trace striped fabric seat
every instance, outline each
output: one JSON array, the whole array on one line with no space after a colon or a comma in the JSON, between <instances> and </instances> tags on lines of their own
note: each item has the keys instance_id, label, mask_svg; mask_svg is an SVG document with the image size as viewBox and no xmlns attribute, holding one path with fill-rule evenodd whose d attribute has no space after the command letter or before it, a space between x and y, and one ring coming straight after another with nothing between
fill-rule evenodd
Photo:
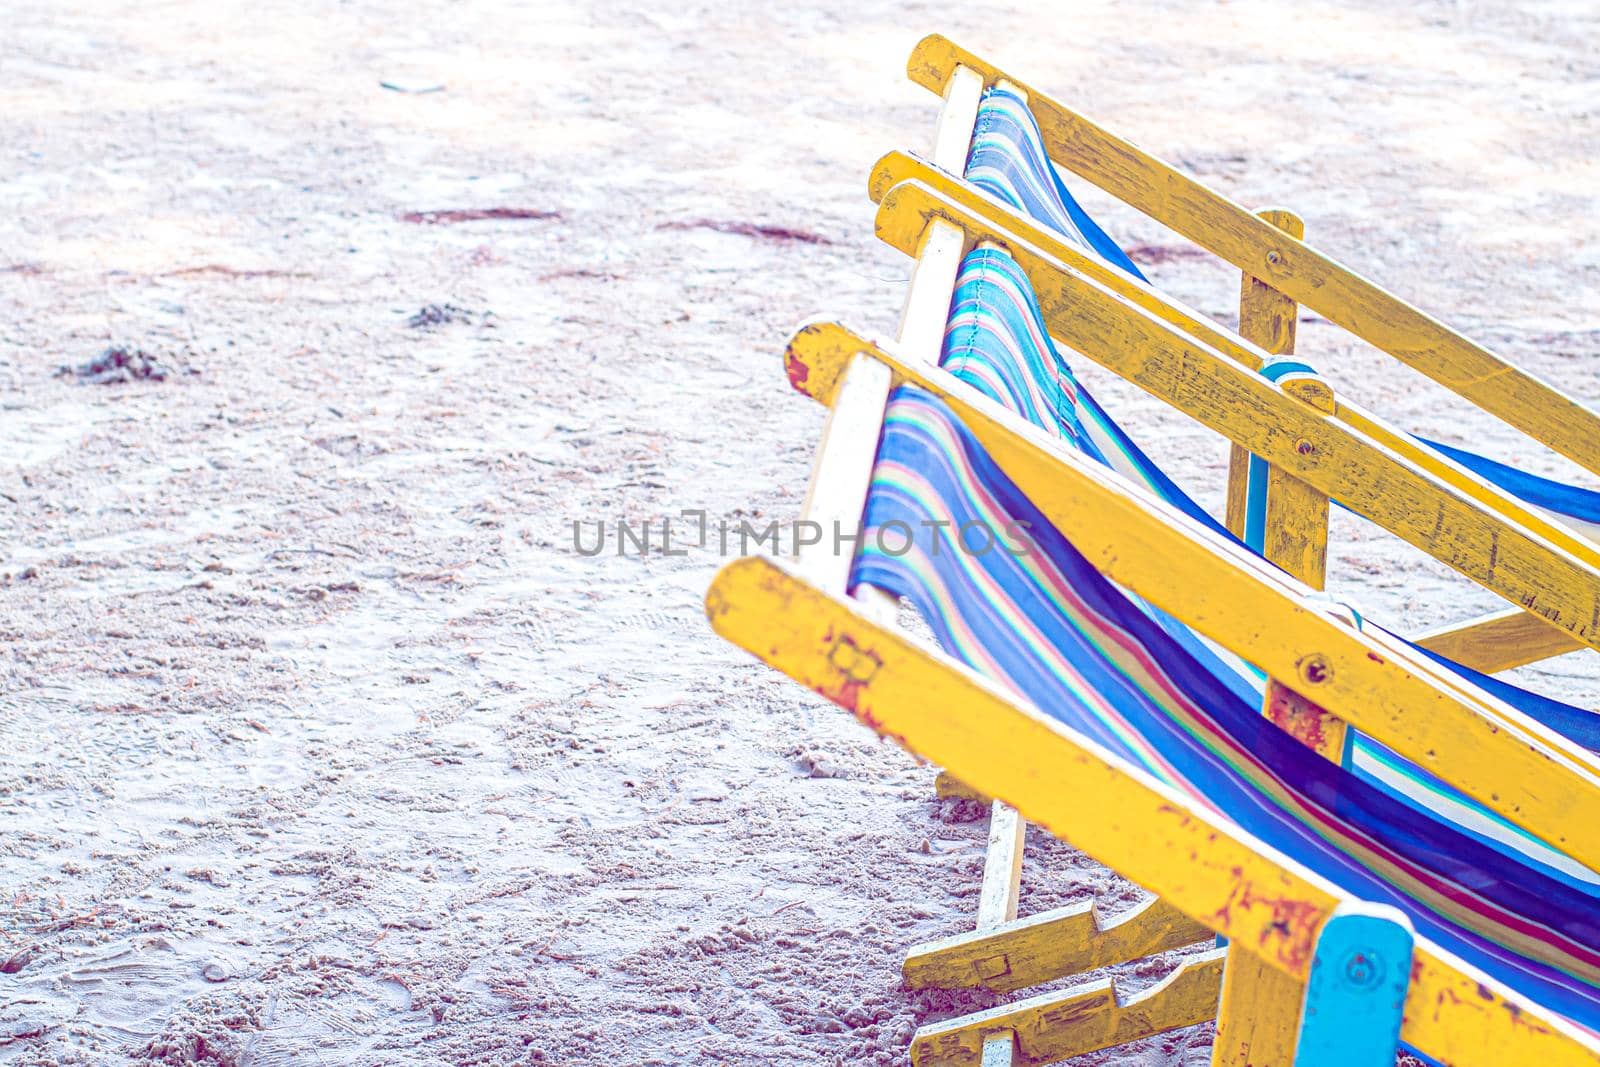
<instances>
[{"instance_id":1,"label":"striped fabric seat","mask_svg":"<svg viewBox=\"0 0 1600 1067\"><path fill-rule=\"evenodd\" d=\"M1047 333L1027 276L1006 251L977 248L964 259L952 301L941 359L944 368L990 398L1148 490L1225 539L1243 544L1161 471L1105 411L1077 378ZM1351 730L1346 764L1360 777L1420 812L1449 822L1484 845L1542 867L1550 876L1585 885L1600 885L1600 877L1371 738ZM1130 595L1129 599L1237 698L1260 708L1266 685L1262 672L1150 604ZM1600 734L1600 716L1466 669L1424 652L1496 697L1591 748ZM1375 628L1348 610L1359 625Z\"/></svg>"},{"instance_id":2,"label":"striped fabric seat","mask_svg":"<svg viewBox=\"0 0 1600 1067\"><path fill-rule=\"evenodd\" d=\"M1086 213L1068 191L1048 158L1037 123L1023 98L1010 90L995 88L986 92L976 119L965 172L966 179L1106 261L1143 280L1144 276L1120 247Z\"/></svg>"},{"instance_id":3,"label":"striped fabric seat","mask_svg":"<svg viewBox=\"0 0 1600 1067\"><path fill-rule=\"evenodd\" d=\"M1105 746L1360 899L1393 904L1406 912L1420 933L1523 994L1593 1031L1600 1029L1600 890L1515 859L1316 754L1280 730L1074 550L1002 473L941 400L912 387L900 387L891 398L873 476L853 580L907 598L923 614L941 647L1071 729Z\"/></svg>"},{"instance_id":4,"label":"striped fabric seat","mask_svg":"<svg viewBox=\"0 0 1600 1067\"><path fill-rule=\"evenodd\" d=\"M1109 238L1074 199L1048 158L1039 128L1025 100L1012 91L998 87L987 91L979 112L966 169L966 179L1085 250L1144 281L1149 281L1115 242ZM1592 540L1600 541L1600 492L1532 475L1464 449L1418 438L1422 443Z\"/></svg>"},{"instance_id":5,"label":"striped fabric seat","mask_svg":"<svg viewBox=\"0 0 1600 1067\"><path fill-rule=\"evenodd\" d=\"M1600 544L1600 493L1580 487L1529 474L1479 454L1431 440L1418 438L1425 444L1485 479Z\"/></svg>"}]
</instances>

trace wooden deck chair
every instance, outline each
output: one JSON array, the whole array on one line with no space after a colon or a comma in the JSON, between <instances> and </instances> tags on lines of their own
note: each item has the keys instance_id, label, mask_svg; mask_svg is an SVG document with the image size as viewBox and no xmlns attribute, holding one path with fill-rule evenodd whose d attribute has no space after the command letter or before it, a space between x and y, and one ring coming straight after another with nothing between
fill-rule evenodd
<instances>
[{"instance_id":1,"label":"wooden deck chair","mask_svg":"<svg viewBox=\"0 0 1600 1067\"><path fill-rule=\"evenodd\" d=\"M909 986L982 985L1007 990L1194 941L1204 934L1164 905L1152 905L1102 931L1088 908L1068 909L1012 923L1002 909L1016 906L1015 862L1021 857L1017 843L1004 836L1017 825L1015 814L997 806L980 908L996 916L977 933L914 949L905 966ZM1096 1046L1104 1020L1081 1014L1081 992L1073 989L919 1031L913 1053L918 1062L966 1062L929 1058L938 1048L962 1048L961 1036L993 1032L999 1026L1030 1035L1026 1062L1044 1062ZM997 250L971 254L962 270L948 330L952 339L978 333L972 308L991 319L990 334L998 333L1027 312L1009 303L1027 284L1013 263ZM1118 1032L1126 1039L1200 1021L1216 1010L1219 975L1213 966L1191 972L1141 1001L1140 1010L1124 1019ZM1405 767L1361 737L1353 746L1358 758L1347 761L1361 776L1420 800L1466 827L1480 824L1490 813L1461 810L1461 800L1446 793L1443 804L1434 803L1437 783L1404 780ZM1266 704L1273 719L1293 729L1297 721L1312 728L1292 731L1308 740L1332 720L1286 691L1268 690ZM961 389L1009 375L1012 381L1027 379L995 359L975 369L971 360L975 341L947 347L945 364L962 377ZM791 377L813 384L811 349L819 336L839 327L818 327L802 331L789 352ZM1228 535L1191 502L1184 513L1207 522L1221 537ZM1263 697L1246 683L1242 688L1252 706L1259 706ZM1504 848L1508 840L1502 832L1489 836L1488 843ZM1041 395L1040 406L1062 406L1061 399Z\"/></svg>"},{"instance_id":2,"label":"wooden deck chair","mask_svg":"<svg viewBox=\"0 0 1600 1067\"><path fill-rule=\"evenodd\" d=\"M1008 991L1067 973L1193 941L1197 930L1158 902L1104 927L1089 909L1069 909L1014 922L1021 825L1013 815L998 805L991 823L992 841L981 902L978 934L918 948L906 961L907 983L914 985L983 985ZM1286 479L1274 494L1277 558L1300 576L1320 585L1321 555L1325 543L1326 497L1311 492L1288 498L1308 513L1300 528L1283 517L1295 515L1295 509L1283 506L1293 483ZM982 86L958 76L950 80L939 126L939 141L945 157L960 158L967 137L958 136L963 128L969 129ZM1059 1006L1048 999L955 1024L956 1028L994 1026L999 1016L1040 1018L1059 1013ZM1339 728L1336 720L1312 720L1307 735L1319 735L1337 751ZM1164 1004L1195 1004L1195 997L1173 989ZM1154 310L1180 322L1184 309L1157 303ZM924 215L936 227L963 223L959 217ZM1313 388L1298 395L1316 397L1321 382L1301 380L1289 385ZM1281 700L1268 703L1283 712L1294 708ZM1505 500L1502 505L1515 516L1519 503ZM1294 567L1293 563L1315 558L1315 567ZM1571 540L1570 534L1556 528L1550 533ZM1530 522L1549 524L1539 515L1530 515ZM1242 320L1250 322L1248 302ZM1070 1046L1071 1034L1061 1036ZM1214 334L1225 333L1211 324Z\"/></svg>"},{"instance_id":3,"label":"wooden deck chair","mask_svg":"<svg viewBox=\"0 0 1600 1067\"><path fill-rule=\"evenodd\" d=\"M1293 351L1295 299L1591 470L1600 471L1600 417L1303 243L1300 220L1279 209L1256 216L936 34L917 45L908 67L913 80L927 87L972 98L997 85L1020 96L1037 122L1049 157L1244 270L1240 332L1260 345L1244 344L1211 321L1115 271L1097 271L1049 225L1042 226L961 180L964 165L931 164L900 152L880 160L871 184L875 201L904 179L918 179L975 214L1001 222L1152 314L1189 331L1255 370L1268 355ZM1296 378L1286 388L1312 405L1331 404L1334 417L1358 428L1463 491L1548 536L1548 511L1562 513L1560 537L1574 524L1591 535L1600 494L1537 479L1460 450L1421 441L1378 421L1343 398L1329 398L1323 382ZM1492 671L1535 661L1585 645L1513 607L1424 636L1425 645L1477 669ZM1233 456L1237 474L1230 479L1230 519L1243 528L1247 454L1242 448ZM1295 485L1284 477L1292 469L1273 464L1274 480L1284 482L1285 511L1294 512ZM1317 558L1303 547L1315 539L1289 538L1309 565ZM1122 253L1113 246L1095 250L1113 262Z\"/></svg>"},{"instance_id":4,"label":"wooden deck chair","mask_svg":"<svg viewBox=\"0 0 1600 1067\"><path fill-rule=\"evenodd\" d=\"M1109 466L1228 540L1240 543L1176 487L1125 437L1051 348L1025 277L1010 257L998 249L980 249L965 256L950 313L941 365L969 387ZM914 949L905 963L909 986L982 986L1010 991L1048 979L1199 939L1204 934L1163 905L1152 904L1102 930L1088 908L1068 909L1019 921L982 924L978 932ZM1419 775L1368 739L1347 731L1343 748L1327 744L1331 720L1258 680L1250 667L1200 644L1186 626L1168 621L1168 631L1249 702L1319 750L1341 760L1361 777L1436 811L1493 844L1566 866L1566 862L1494 825L1488 813L1473 809L1430 775ZM956 1033L989 1031L998 1023L1050 1020L1028 1044L1037 1052L1048 1047L1063 1055L1082 1044L1061 996L1053 994L923 1030L913 1048L918 1055ZM1193 1022L1216 1007L1218 975L1202 970L1142 1001L1138 1020L1153 1031ZM1007 867L1020 856L1010 834L1017 823L1014 813L996 808L982 902L1015 901L1016 886ZM1586 710L1556 704L1556 715L1536 706L1537 716L1591 749L1600 747L1600 719ZM1096 1029L1098 1020L1077 1020L1076 1029ZM791 367L807 364L802 351L790 358ZM1490 678L1479 684L1515 691ZM803 349L809 335L802 333L797 346Z\"/></svg>"},{"instance_id":5,"label":"wooden deck chair","mask_svg":"<svg viewBox=\"0 0 1600 1067\"><path fill-rule=\"evenodd\" d=\"M1156 738L1156 721L1108 716L1106 731L1091 717L1053 722L1035 706L1094 705L1100 690L1082 685L1039 689L1002 665L986 677L878 621L847 599L837 559L808 551L793 566L752 558L725 567L707 597L707 612L720 633L855 713L873 728L944 766L1157 893L1177 912L1230 940L1215 1063L1375 1063L1392 1061L1395 1040L1444 1063L1600 1062L1600 1046L1560 1017L1589 1022L1594 986L1544 967L1555 958L1522 941L1544 964L1485 948L1424 908L1383 888L1396 869L1374 822L1358 863L1332 860L1317 841L1351 841L1337 818L1305 833L1258 817L1257 802L1234 789L1259 766L1267 794L1338 779L1321 797L1354 812L1382 799L1236 701L1229 731L1258 734L1231 750L1240 776L1206 779L1171 771L1188 728ZM964 462L939 469L979 471L985 490L965 496L964 509L995 499L1067 539L1048 556L1072 555L1076 578L1043 580L1037 587L1115 600L1107 578L1205 631L1307 701L1317 701L1407 756L1457 768L1463 788L1590 865L1600 849L1600 830L1579 814L1600 801L1593 757L1491 699L1462 689L1405 646L1339 623L1306 598L1309 590L1166 505L1080 458L943 372L832 327L804 330L791 348L790 370L832 407L811 496L813 519L855 515L845 530L872 542L860 525L864 501L919 500L915 450L959 447ZM1354 943L1334 948L1342 915L1372 899L1390 899L1418 929L1412 965ZM1138 611L1125 611L1078 648L1117 646L1139 676L1158 683L1162 662L1185 659ZM1409 986L1367 1000L1405 1006L1373 1030L1321 995L1339 974L1370 992L1377 958L1385 974L1412 974ZM949 596L919 605L969 661L998 644L966 631L986 614L982 594L968 615ZM1077 1012L1102 1018L1102 1047L1139 1011L1103 989L1083 992ZM915 409L887 432L876 473L861 472L896 384L895 402ZM864 578L895 590L895 564L882 551L883 514L873 519L879 568ZM915 597L925 551L900 570L900 594ZM1421 895L1458 917L1480 904L1425 890ZM965 563L948 563L923 589L946 589ZM978 1050L946 1047L934 1062L977 1062ZM896 454L889 441L920 426L934 431ZM1048 611L1022 612L1012 600L1007 618L1044 622ZM1473 847L1463 839L1442 847L1465 863ZM1485 900L1508 888L1472 875ZM1025 647L1063 649L1041 630ZM1255 837L1262 835L1303 853L1291 858ZM1554 900L1564 889L1539 884L1536 900ZM1510 881L1532 889L1540 878L1530 870ZM1514 990L1476 967L1513 977ZM1165 787L1152 773L1183 782L1184 790ZM1145 762L1140 770L1105 745ZM1150 683L1140 693L1172 692ZM1131 743L1115 727L1132 726Z\"/></svg>"}]
</instances>

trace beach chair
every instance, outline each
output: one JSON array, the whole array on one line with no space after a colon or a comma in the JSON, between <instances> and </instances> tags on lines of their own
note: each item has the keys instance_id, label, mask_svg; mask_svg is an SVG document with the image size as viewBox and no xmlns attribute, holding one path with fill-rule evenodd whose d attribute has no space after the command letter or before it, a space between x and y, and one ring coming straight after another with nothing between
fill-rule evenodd
<instances>
[{"instance_id":1,"label":"beach chair","mask_svg":"<svg viewBox=\"0 0 1600 1067\"><path fill-rule=\"evenodd\" d=\"M1253 214L935 34L918 44L907 67L913 80L946 95L939 128L950 130L976 114L985 90L1010 96L1015 106L995 126L1001 142L1007 122L1029 125L1035 142L1020 167L988 167L975 183L963 180L966 164L892 153L879 162L870 184L875 201L904 180L919 180L965 211L999 222L1152 315L1187 332L1255 371L1273 355L1293 351L1296 299L1590 469L1600 471L1600 417L1304 244L1300 220L1279 209ZM1299 369L1287 379L1285 391L1394 450L1458 490L1558 542L1576 530L1592 534L1600 517L1600 493L1529 476L1484 457L1433 442L1424 442L1383 424ZM1063 189L1066 209L1052 203L1053 162L1077 173L1244 270L1239 332L1260 345L1245 344L1208 319L1144 285L1135 265L1093 225ZM1589 644L1514 607L1422 636L1422 643L1455 661L1487 672L1517 666ZM1244 534L1252 500L1257 516L1280 509L1295 527L1305 526L1302 502L1316 512L1315 494L1304 492L1292 469L1238 447L1234 452L1229 498L1229 524ZM1290 536L1285 555L1315 570L1317 537ZM880 231L890 242L910 220L885 221L880 213ZM1283 484L1279 494L1266 492L1268 480ZM1559 610L1562 590L1546 590ZM926 210L928 202L911 195L911 206ZM1257 471L1255 492L1249 490L1251 467ZM1272 538L1275 523L1256 527ZM1295 365L1279 360L1275 372ZM1281 495L1282 508L1267 502Z\"/></svg>"},{"instance_id":2,"label":"beach chair","mask_svg":"<svg viewBox=\"0 0 1600 1067\"><path fill-rule=\"evenodd\" d=\"M832 326L809 326L790 347L789 372L832 407L811 495L813 520L857 514L846 528L872 549L842 578L835 557L807 551L792 565L753 557L726 566L707 595L707 611L718 632L854 712L873 728L940 764L1153 891L1191 922L1229 938L1215 1063L1390 1063L1396 1040L1442 1063L1597 1062L1600 1049L1568 1020L1592 1026L1597 996L1572 940L1600 936L1583 917L1594 892L1489 850L1447 825L1395 808L1388 796L1304 747L1222 687L1118 586L1207 633L1305 701L1323 705L1408 758L1458 769L1460 785L1509 818L1590 866L1600 845L1580 814L1600 798L1592 756L1489 697L1463 689L1404 645L1331 618L1306 588L1213 531L1055 441L943 371ZM932 518L950 532L973 518L996 530L1005 518L1025 520L1037 540L1025 566L1009 555L920 549L909 558L882 551L881 531ZM845 596L852 580L910 598L938 635L943 652L897 631ZM1072 1012L1101 1018L1103 1044L1114 1043L1139 1010L1105 989L1083 990ZM978 1045L936 1048L937 1062L977 1062ZM1392 945L1339 941L1354 922ZM1529 925L1511 913L1563 902ZM863 478L864 444L879 445L876 468ZM1416 925L1416 951L1405 960L1405 923ZM1393 1009L1369 1027L1362 1013L1382 1003ZM996 570L967 571L974 558L999 562ZM1374 900L1400 910L1372 917Z\"/></svg>"},{"instance_id":3,"label":"beach chair","mask_svg":"<svg viewBox=\"0 0 1600 1067\"><path fill-rule=\"evenodd\" d=\"M1156 904L1104 927L1089 909L1069 909L1020 921L1007 921L1006 901L1014 913L1016 864L1023 825L997 805L984 891L979 910L979 933L914 950L907 959L906 981L913 985L983 984L993 989L1013 989L1058 975L1070 959L1081 966L1095 966L1141 948L1157 949L1192 939L1193 930ZM1275 540L1265 546L1267 554L1313 584L1322 582L1322 556L1325 551L1326 496L1280 470L1272 470L1272 521L1266 525ZM1562 528L1553 528L1546 519L1479 482L1396 432L1388 432L1397 444L1410 447L1409 459L1444 482L1499 511L1502 531L1515 526L1517 517L1582 553L1587 547ZM937 154L945 158L935 173L960 172L958 160L971 138L967 131L976 115L983 85L972 78L952 77L947 84L946 105L941 111ZM1246 277L1241 320L1247 331L1256 308L1268 327L1263 336L1281 353L1293 345L1293 307L1283 310L1285 299ZM1151 290L1131 288L1130 294L1165 323L1183 323L1198 331L1209 331L1220 346L1234 346L1245 364L1263 357L1216 325L1164 300ZM1114 286L1121 276L1104 266L1129 268L1117 251L1067 197L1066 203L1078 218L1069 218L1059 210L1053 215L1056 229L1069 231L1097 255L1085 266L1099 267ZM1385 428L1373 421L1360 422L1354 410L1339 408L1321 380L1303 372L1286 376L1282 388L1316 410L1318 399L1356 430ZM1314 716L1305 722L1302 736L1334 754L1341 749L1342 724L1332 718ZM957 213L923 213L920 233L901 244L909 251L917 239L963 221ZM1441 490L1411 469L1411 482L1401 487L1425 502ZM1043 206L1043 199L1013 185L1008 199L1015 206ZM874 178L875 192L882 192L883 176L899 157L890 156ZM1448 544L1449 552L1431 548L1445 559L1463 558L1460 544ZM960 785L941 775L941 792L960 792ZM1503 629L1489 645L1502 655L1506 644ZM1310 451L1328 454L1321 438L1311 437ZM1542 632L1560 633L1535 620L1534 638ZM1358 447L1373 454L1373 444L1353 435ZM1495 525L1490 525L1490 563L1493 570ZM1267 710L1288 711L1282 701L1267 701ZM1451 529L1459 530L1460 514L1451 516ZM888 228L880 212L880 235ZM1333 443L1350 450L1350 441ZM1299 438L1295 445L1305 446L1308 438ZM991 231L987 237L1006 237ZM1287 322L1286 330L1273 330Z\"/></svg>"},{"instance_id":4,"label":"beach chair","mask_svg":"<svg viewBox=\"0 0 1600 1067\"><path fill-rule=\"evenodd\" d=\"M1158 902L1110 924L1102 924L1088 908L1068 909L1015 922L1016 878L1022 827L1014 815L997 805L992 821L991 843L977 933L918 948L907 958L906 977L909 985L982 985L1010 991L1052 977L1195 940L1196 930ZM1320 585L1322 555L1325 551L1327 497L1284 473L1273 470L1272 521L1264 525L1275 536L1266 553L1305 580ZM1015 208L1031 208L1077 239L1074 246L1096 254L1088 266L1115 285L1131 266L1067 196L1065 211L1015 181L1002 190ZM967 141L958 131L972 126L978 97L969 78L964 89L960 71L948 83L935 154L945 156L934 176L959 172ZM1240 320L1244 330L1260 321L1262 341L1281 353L1292 348L1294 308L1284 297L1246 277ZM1526 512L1516 500L1502 499L1392 430L1388 435L1420 457L1424 471L1435 468L1482 503L1496 505L1503 516L1522 519L1583 552L1584 546L1540 515ZM1260 365L1265 355L1183 308L1158 299L1152 290L1129 287L1122 290L1161 320L1209 333L1222 346L1233 346L1242 363ZM1338 759L1344 730L1338 720L1311 714L1282 699L1267 701L1267 711L1303 716L1302 736ZM944 1030L992 1028L1001 1022L1064 1016L1060 1005L1049 998L952 1023ZM1339 410L1322 381L1303 371L1284 377L1283 390L1314 409ZM1145 1006L1145 1021L1161 1029L1161 1006L1181 1008L1170 1019L1190 1018L1200 985L1190 983L1186 990L1167 990L1163 1000ZM953 223L967 229L960 215L938 209L921 213L916 239ZM1425 500L1440 489L1414 472L1409 489ZM1372 441L1362 441L1360 431L1377 424L1369 418L1364 426L1347 412L1355 443L1372 453ZM890 156L873 182L881 197L884 172L895 170L897 156ZM939 1034L919 1034L918 1047L925 1048ZM1007 241L1008 233L966 234ZM1061 1047L1071 1047L1073 1035L1059 1032ZM959 788L942 776L941 790ZM1321 438L1311 437L1312 447L1324 451ZM890 226L880 212L880 234ZM1235 518L1234 496L1230 494L1230 519ZM1534 634L1554 631L1538 623ZM910 252L913 240L901 243Z\"/></svg>"},{"instance_id":5,"label":"beach chair","mask_svg":"<svg viewBox=\"0 0 1600 1067\"><path fill-rule=\"evenodd\" d=\"M1161 474L1094 401L1052 349L1022 272L1003 250L982 249L968 254L958 277L941 365L964 383L1151 492L1225 539L1241 544ZM905 962L906 981L911 987L983 985L1003 992L1197 940L1204 934L1158 901L1102 927L1088 907L1064 909L1013 922L1015 912L984 917L983 907L1016 906L1014 864L1021 855L1010 834L1019 821L1004 807L995 809L978 932L914 948ZM1539 862L1569 868L1564 858L1520 837L1432 775L1424 773L1285 692L1274 692L1246 663L1197 641L1185 626L1159 615L1170 634L1242 697L1311 746L1344 763L1365 780L1462 827L1492 848L1511 848ZM1041 997L925 1028L912 1047L917 1062L950 1062L926 1057L953 1035L991 1032L998 1026L1029 1034L1026 1062L1043 1062L1084 1049L1085 1036L1098 1041L1100 1019L1078 1017L1070 1007L1079 998L1072 992ZM1137 1026L1125 1021L1121 1032L1132 1037L1201 1021L1216 1009L1218 976L1209 964L1141 1000ZM1526 693L1492 679L1478 678L1478 684L1512 696L1539 719L1591 749L1600 746L1600 732L1594 714ZM807 364L811 331L802 331L791 351L790 364ZM1328 745L1330 725L1344 735L1341 745Z\"/></svg>"}]
</instances>

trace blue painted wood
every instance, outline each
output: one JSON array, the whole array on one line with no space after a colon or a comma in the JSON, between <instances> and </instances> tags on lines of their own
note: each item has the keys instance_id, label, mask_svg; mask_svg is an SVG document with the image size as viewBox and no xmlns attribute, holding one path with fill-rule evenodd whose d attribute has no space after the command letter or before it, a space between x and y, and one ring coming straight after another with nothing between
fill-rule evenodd
<instances>
[{"instance_id":1,"label":"blue painted wood","mask_svg":"<svg viewBox=\"0 0 1600 1067\"><path fill-rule=\"evenodd\" d=\"M1339 907L1320 932L1307 987L1294 1067L1393 1067L1412 964L1414 933L1409 920L1394 907L1372 904L1346 904Z\"/></svg>"},{"instance_id":2,"label":"blue painted wood","mask_svg":"<svg viewBox=\"0 0 1600 1067\"><path fill-rule=\"evenodd\" d=\"M1264 551L1267 487L1269 465L1261 457L1250 454L1247 469L1246 517L1243 539L1248 547L1259 555ZM1289 357L1269 357L1258 372L1274 383L1290 373L1316 373L1308 363Z\"/></svg>"},{"instance_id":3,"label":"blue painted wood","mask_svg":"<svg viewBox=\"0 0 1600 1067\"><path fill-rule=\"evenodd\" d=\"M1247 546L1258 555L1264 553L1264 544L1269 466L1265 460L1252 453L1248 459L1246 483L1247 487L1245 524L1243 538Z\"/></svg>"},{"instance_id":4,"label":"blue painted wood","mask_svg":"<svg viewBox=\"0 0 1600 1067\"><path fill-rule=\"evenodd\" d=\"M1280 357L1268 357L1258 372L1270 380L1276 382L1289 373L1306 373L1313 374L1317 373L1312 366L1296 358L1285 356Z\"/></svg>"}]
</instances>

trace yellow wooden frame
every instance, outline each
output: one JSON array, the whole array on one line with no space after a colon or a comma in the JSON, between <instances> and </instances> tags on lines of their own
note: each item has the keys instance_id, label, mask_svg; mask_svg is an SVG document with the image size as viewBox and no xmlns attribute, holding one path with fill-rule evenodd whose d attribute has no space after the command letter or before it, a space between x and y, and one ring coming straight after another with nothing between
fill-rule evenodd
<instances>
[{"instance_id":1,"label":"yellow wooden frame","mask_svg":"<svg viewBox=\"0 0 1600 1067\"><path fill-rule=\"evenodd\" d=\"M1082 909L1015 922L1022 825L1016 810L996 801L976 936L963 934L924 956L931 972L964 953L990 988L1020 988L1048 973L1050 959L1072 972L1082 969L1191 941L1198 928L1160 900L1105 929ZM1204 965L1186 967L1160 988L1125 1004L1109 987L1080 988L922 1029L912 1046L918 1064L1043 1062L1202 1019L1208 995L1214 1009L1221 961L1209 958ZM1295 310L1290 296L1245 271L1240 333L1262 343L1260 349L1096 260L1050 247L1055 235L1035 228L1026 235L1157 319L1203 338L1253 372L1268 352L1292 351ZM957 178L970 138L977 99L990 78L958 65L941 85L945 98L935 143L935 166L898 153L884 158L873 176L875 200L905 177L919 178L978 217L997 216L1021 231L1032 224ZM1318 412L1355 425L1357 437L1382 440L1403 459L1504 515L1508 529L1522 526L1580 555L1600 561L1592 546L1464 470L1348 405L1342 412L1329 387L1319 379L1283 383L1282 392ZM913 288L901 323L899 351L920 364L936 365L955 264L968 247L986 241L1011 246L997 234L978 234L942 213L929 213L921 230L902 247L917 257ZM1223 988L1238 1003L1225 1015L1230 1031L1245 1026L1248 1038L1227 1043L1258 1051L1292 1039L1299 1015L1293 980L1236 953ZM1321 543L1325 540L1326 497L1287 468L1274 463L1272 474L1280 550L1267 557L1320 586ZM1508 662L1503 648L1494 653L1503 667L1582 646L1571 636L1519 610L1513 619L1496 617L1434 637L1473 652L1503 644L1502 635L1514 631L1526 647L1541 652ZM858 500L859 464L835 454L830 463L819 462L813 494L827 467L848 469L845 505ZM1316 710L1325 725L1339 723L1310 700L1274 682L1283 703ZM1263 212L1263 219L1299 238L1296 221L1285 213ZM879 406L887 386L875 377L864 409ZM827 562L825 589L839 585L839 560ZM915 984L918 952L907 960L907 984ZM1251 331L1249 312L1258 312L1263 331ZM865 610L881 621L886 613L870 605ZM791 375L807 366L791 358Z\"/></svg>"},{"instance_id":2,"label":"yellow wooden frame","mask_svg":"<svg viewBox=\"0 0 1600 1067\"><path fill-rule=\"evenodd\" d=\"M940 166L931 166L903 153L890 153L875 168L869 186L875 202L902 181L919 180L979 216L999 220L1160 320L1200 338L1255 372L1265 356L1293 351L1297 308L1292 297L1250 270L1243 270L1238 335L1090 256L959 178L966 154L942 143ZM1332 415L1515 524L1524 525L1593 562L1593 546L1475 475L1346 402L1342 408L1331 387L1319 377L1298 375L1279 382L1279 389L1318 412ZM976 963L963 983L1018 989L1017 976L995 962L1017 959L1074 958L1058 946L1082 942L1081 916L1050 914L1019 922L980 924L980 931L913 949L906 962L908 984L924 964ZM1420 644L1460 662L1491 673L1583 647L1570 635L1521 610L1511 609L1421 635ZM1326 540L1327 497L1283 466L1271 464L1269 472L1266 558L1320 589ZM1273 683L1266 711L1284 710L1302 726L1314 719L1314 727L1296 734L1335 759L1342 750L1344 724L1313 703ZM1025 1017L1058 1019L1056 1045L1073 1049L1081 1031L1099 1032L1104 1019L1060 1012L1048 999L1034 998ZM1191 981L1183 997L1169 989L1145 999L1139 1017L1151 1033L1186 1015L1193 1002ZM1292 1038L1298 1013L1283 1010L1250 1020L1255 1052ZM945 1047L964 1048L963 1039L1012 1014L997 1009L931 1028ZM1238 1003L1243 989L1256 1004L1271 997L1271 979L1257 968L1234 967L1223 1000ZM1242 534L1245 449L1234 443L1230 464L1229 526ZM1103 938L1111 946L1144 941L1163 949L1179 943L1159 940L1171 932L1155 924L1146 932L1138 920L1127 923L1134 936ZM1299 243L1305 234L1302 221L1282 209L1257 212L1260 219ZM1003 75L955 66L951 80L998 82L1030 99L1032 91ZM1016 1052L1031 1062L1052 1042L1033 1040L1031 1052L1017 1029ZM931 1035L919 1034L913 1054L930 1049ZM960 789L947 772L940 779L942 792ZM1232 1012L1226 1023L1235 1030L1243 1020ZM1013 849L1001 848L990 853L1016 859ZM995 234L981 234L973 241L993 241ZM993 1062L1013 1063L1009 1054Z\"/></svg>"},{"instance_id":3,"label":"yellow wooden frame","mask_svg":"<svg viewBox=\"0 0 1600 1067\"><path fill-rule=\"evenodd\" d=\"M912 1040L911 1057L914 1067L992 1067L981 1059L990 1033L998 1031L1013 1035L1013 1059L1029 1065L1050 1063L1126 1043L1153 1034L1195 1025L1215 1018L1226 950L1215 949L1185 960L1156 985L1132 997L1123 997L1110 979L1086 982L919 1029Z\"/></svg>"}]
</instances>

